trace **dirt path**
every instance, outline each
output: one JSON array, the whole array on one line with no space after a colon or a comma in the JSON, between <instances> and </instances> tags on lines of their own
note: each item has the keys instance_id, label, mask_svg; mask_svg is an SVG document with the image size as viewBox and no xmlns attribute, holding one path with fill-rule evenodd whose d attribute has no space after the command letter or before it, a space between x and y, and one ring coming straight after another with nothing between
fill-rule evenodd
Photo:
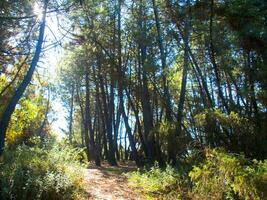
<instances>
[{"instance_id":1,"label":"dirt path","mask_svg":"<svg viewBox=\"0 0 267 200\"><path fill-rule=\"evenodd\" d=\"M85 188L89 195L89 199L96 200L139 200L143 199L140 195L135 193L132 188L129 187L127 181L126 177L121 174L124 172L134 170L134 166L126 166L120 165L117 167L113 167L105 165L101 167L89 167L89 169L85 169L84 173L86 184L86 188Z\"/></svg>"}]
</instances>

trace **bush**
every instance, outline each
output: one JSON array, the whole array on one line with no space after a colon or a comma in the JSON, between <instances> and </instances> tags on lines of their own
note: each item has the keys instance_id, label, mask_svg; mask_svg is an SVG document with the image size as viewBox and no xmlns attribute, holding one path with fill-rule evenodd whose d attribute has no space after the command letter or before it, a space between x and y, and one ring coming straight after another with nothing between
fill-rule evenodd
<instances>
[{"instance_id":1,"label":"bush","mask_svg":"<svg viewBox=\"0 0 267 200\"><path fill-rule=\"evenodd\" d=\"M155 197L161 199L187 199L187 190L186 192L188 181L178 173L175 169L168 165L165 169L160 169L156 163L150 170L142 172L138 170L139 171L128 173L127 176L131 186L139 190L146 195L148 199Z\"/></svg>"},{"instance_id":2,"label":"bush","mask_svg":"<svg viewBox=\"0 0 267 200\"><path fill-rule=\"evenodd\" d=\"M263 162L254 160L252 161L246 159L241 155L232 155L225 152L221 150L206 150L206 160L199 166L195 166L189 174L193 183L193 189L192 191L193 199L246 199L244 200L250 199L257 200L264 199L267 195L267 159Z\"/></svg>"},{"instance_id":3,"label":"bush","mask_svg":"<svg viewBox=\"0 0 267 200\"><path fill-rule=\"evenodd\" d=\"M46 143L46 147L40 147L36 145L32 146L21 145L15 149L10 149L5 152L3 160L0 164L0 199L7 200L9 199L30 200L46 199L53 200L83 199L84 194L82 185L83 181L82 172L82 168L78 160L80 151L76 149L72 149L68 147L55 144Z\"/></svg>"},{"instance_id":4,"label":"bush","mask_svg":"<svg viewBox=\"0 0 267 200\"><path fill-rule=\"evenodd\" d=\"M236 200L265 200L267 196L267 160L263 161L251 160L246 159L243 155L231 154L219 149L206 149L204 152L204 156L202 162L198 161L196 166L188 173L188 167L181 167L179 171L169 166L165 169L161 169L156 165L148 171L140 172L142 171L132 172L127 174L130 184L148 196L148 198L165 199L191 199L195 200L199 199L204 200L223 200L227 199ZM189 161L192 165L191 157L188 157Z\"/></svg>"}]
</instances>

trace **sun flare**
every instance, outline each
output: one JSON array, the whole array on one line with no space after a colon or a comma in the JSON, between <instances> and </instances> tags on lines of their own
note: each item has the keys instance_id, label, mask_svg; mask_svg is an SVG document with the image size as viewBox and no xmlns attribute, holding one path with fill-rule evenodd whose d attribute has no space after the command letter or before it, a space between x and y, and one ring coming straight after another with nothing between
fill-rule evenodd
<instances>
[{"instance_id":1,"label":"sun flare","mask_svg":"<svg viewBox=\"0 0 267 200\"><path fill-rule=\"evenodd\" d=\"M42 9L38 3L35 3L33 6L33 12L38 18L40 21L42 18Z\"/></svg>"}]
</instances>

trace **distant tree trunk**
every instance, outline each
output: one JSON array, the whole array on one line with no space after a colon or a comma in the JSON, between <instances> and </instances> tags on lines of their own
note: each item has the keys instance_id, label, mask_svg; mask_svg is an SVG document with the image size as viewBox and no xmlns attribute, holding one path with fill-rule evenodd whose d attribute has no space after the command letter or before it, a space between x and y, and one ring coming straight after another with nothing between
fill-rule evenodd
<instances>
[{"instance_id":1,"label":"distant tree trunk","mask_svg":"<svg viewBox=\"0 0 267 200\"><path fill-rule=\"evenodd\" d=\"M129 155L127 141L127 131L125 131L124 140L124 158L127 162Z\"/></svg>"},{"instance_id":2,"label":"distant tree trunk","mask_svg":"<svg viewBox=\"0 0 267 200\"><path fill-rule=\"evenodd\" d=\"M82 145L84 148L85 144L85 119L83 107L80 96L80 87L78 83L76 83L76 95L78 104L80 108L81 120L82 124L81 122L81 137ZM89 149L88 150L89 152Z\"/></svg>"},{"instance_id":3,"label":"distant tree trunk","mask_svg":"<svg viewBox=\"0 0 267 200\"><path fill-rule=\"evenodd\" d=\"M181 86L180 97L178 106L177 117L177 134L179 135L181 134L182 122L183 114L184 110L184 106L186 91L187 77L187 73L189 65L189 53L188 49L189 43L189 22L187 18L187 16L185 20L184 37L184 62L183 67L182 82ZM187 0L187 4L189 5L189 0Z\"/></svg>"},{"instance_id":4,"label":"distant tree trunk","mask_svg":"<svg viewBox=\"0 0 267 200\"><path fill-rule=\"evenodd\" d=\"M166 72L167 68L166 61L166 57L163 44L162 34L158 13L158 9L155 0L152 0L153 7L156 25L157 31L157 36L158 44L160 52L161 63L162 67L162 78L163 82L164 98L164 103L166 111L166 118L168 122L172 122L172 113L170 96L167 79L166 78Z\"/></svg>"},{"instance_id":5,"label":"distant tree trunk","mask_svg":"<svg viewBox=\"0 0 267 200\"><path fill-rule=\"evenodd\" d=\"M179 22L179 18L176 16L179 16L179 13L176 12L178 12L174 7L173 9L172 4L170 0L165 0L165 2L168 12L167 14L170 18L173 23L174 24L175 24L184 43L184 45L187 45L190 61L192 62L193 68L197 76L197 79L200 87L204 89L200 91L202 92L203 91L208 101L207 102L203 102L209 107L207 108L212 108L214 107L214 103L212 100L208 87L207 83L204 77L200 67L189 45L190 44L186 44L185 39L186 39ZM174 39L177 40L178 45L180 42L178 38L179 38L179 35L174 32L171 33L174 35Z\"/></svg>"},{"instance_id":6,"label":"distant tree trunk","mask_svg":"<svg viewBox=\"0 0 267 200\"><path fill-rule=\"evenodd\" d=\"M48 95L46 105L46 109L44 114L44 118L39 130L39 136L40 136L42 141L43 141L45 137L44 128L46 124L48 121L47 122L48 115L50 104L50 89L48 85Z\"/></svg>"},{"instance_id":7,"label":"distant tree trunk","mask_svg":"<svg viewBox=\"0 0 267 200\"><path fill-rule=\"evenodd\" d=\"M250 107L250 116L253 112L254 114L257 122L257 127L260 127L260 123L259 125L260 120L258 110L259 110L258 107L256 99L254 83L253 74L253 70L251 66L251 56L249 51L248 50L246 57L247 76L248 80L249 88L247 89L249 89Z\"/></svg>"},{"instance_id":8,"label":"distant tree trunk","mask_svg":"<svg viewBox=\"0 0 267 200\"><path fill-rule=\"evenodd\" d=\"M140 160L138 156L138 153L136 147L136 143L133 135L132 134L131 128L128 122L128 117L126 115L124 108L123 103L120 103L121 108L122 112L122 116L124 120L125 128L126 126L126 131L128 135L129 140L131 149L132 151L133 159L135 160L136 164L136 165L140 167L141 165ZM123 98L120 97L120 102Z\"/></svg>"},{"instance_id":9,"label":"distant tree trunk","mask_svg":"<svg viewBox=\"0 0 267 200\"><path fill-rule=\"evenodd\" d=\"M108 147L108 160L111 165L117 165L117 163L115 157L115 152L113 139L112 130L112 116L110 112L113 111L112 107L112 103L115 103L110 101L113 101L115 97L111 97L112 100L107 101L107 97L106 95L104 82L103 77L100 73L101 68L101 64L99 61L99 70L98 75L101 93L103 105L104 114L106 133L107 133ZM111 93L113 93L114 87L113 89L113 85L111 85L110 88ZM111 94L111 96L115 95L113 94Z\"/></svg>"},{"instance_id":10,"label":"distant tree trunk","mask_svg":"<svg viewBox=\"0 0 267 200\"><path fill-rule=\"evenodd\" d=\"M215 49L213 41L213 28L214 6L214 0L211 0L210 11L210 20L209 29L210 43L210 47L209 51L212 65L213 65L215 76L215 81L218 88L218 95L221 100L222 104L225 108L228 113L230 112L229 109L228 105L226 102L222 89L221 83L221 79L218 65L217 64L215 56Z\"/></svg>"},{"instance_id":11,"label":"distant tree trunk","mask_svg":"<svg viewBox=\"0 0 267 200\"><path fill-rule=\"evenodd\" d=\"M118 136L119 131L121 116L121 114L120 105L117 106L117 111L116 120L113 121L115 121L114 126L114 147L116 151L116 156L117 160L120 160L120 156L118 146L118 140L119 134Z\"/></svg>"},{"instance_id":12,"label":"distant tree trunk","mask_svg":"<svg viewBox=\"0 0 267 200\"><path fill-rule=\"evenodd\" d=\"M85 142L86 150L88 161L92 160L92 156L90 150L90 145L89 130L88 120L88 116L85 116L88 114L86 114L88 109L88 105L85 105L84 118L83 116L84 120L83 119L84 123L84 132ZM85 104L89 104L87 103L89 102L85 103ZM81 110L82 112L82 108L81 106Z\"/></svg>"},{"instance_id":13,"label":"distant tree trunk","mask_svg":"<svg viewBox=\"0 0 267 200\"><path fill-rule=\"evenodd\" d=\"M97 152L99 157L101 157L101 148L103 145L104 155L103 157L106 159L108 158L108 152L107 145L106 134L105 119L103 113L103 103L101 102L100 95L100 91L99 81L97 78L96 70L94 64L92 68L93 73L93 77L95 85L95 96L98 115L98 127L99 135L97 147ZM100 65L99 60L98 61L98 65Z\"/></svg>"},{"instance_id":14,"label":"distant tree trunk","mask_svg":"<svg viewBox=\"0 0 267 200\"><path fill-rule=\"evenodd\" d=\"M124 82L124 72L122 68L122 60L121 49L122 51L121 42L121 0L118 1L119 6L118 13L118 75L119 73L118 82L118 86L119 104L120 110L122 114L123 120L124 118L124 123L126 130L127 131L131 149L132 150L133 158L138 166L140 166L140 162L137 151L136 147L136 143L133 135L132 134L131 128L128 121L128 117L126 115L124 105L123 90L125 89L123 88Z\"/></svg>"},{"instance_id":15,"label":"distant tree trunk","mask_svg":"<svg viewBox=\"0 0 267 200\"><path fill-rule=\"evenodd\" d=\"M87 133L86 132L87 136L89 131L89 137L90 135L89 142L89 146L90 160L93 160L97 166L99 166L101 165L100 160L100 158L98 154L97 155L97 151L94 138L94 133L92 127L90 105L90 94L89 77L88 70L87 68L85 77L86 83L86 95L85 108L85 123L87 128L86 128L88 132Z\"/></svg>"},{"instance_id":16,"label":"distant tree trunk","mask_svg":"<svg viewBox=\"0 0 267 200\"><path fill-rule=\"evenodd\" d=\"M6 131L8 127L11 117L11 116L14 111L17 104L25 91L31 80L39 59L41 53L44 36L45 28L46 17L46 13L48 2L48 0L45 0L44 5L44 10L40 26L38 39L35 52L29 69L23 80L16 90L9 103L4 111L0 121L0 157L3 153L5 144Z\"/></svg>"},{"instance_id":17,"label":"distant tree trunk","mask_svg":"<svg viewBox=\"0 0 267 200\"><path fill-rule=\"evenodd\" d=\"M256 134L254 135L255 147L257 147L257 150L253 150L256 151L258 155L256 156L261 157L265 156L264 155L264 150L262 150L267 148L262 146L264 146L264 143L261 142L265 140L266 136L264 136L262 129L262 124L264 124L263 120L261 119L263 119L259 113L259 110L256 97L254 77L253 76L253 69L251 65L252 56L250 51L247 51L246 56L246 60L247 76L249 88L248 86L249 95L248 93L249 99L249 115L254 122L255 130L254 130Z\"/></svg>"},{"instance_id":18,"label":"distant tree trunk","mask_svg":"<svg viewBox=\"0 0 267 200\"><path fill-rule=\"evenodd\" d=\"M70 107L70 114L69 129L69 139L70 143L72 143L73 135L73 129L72 131L73 127L73 119L74 103L74 96L75 88L73 83L71 86L71 92Z\"/></svg>"},{"instance_id":19,"label":"distant tree trunk","mask_svg":"<svg viewBox=\"0 0 267 200\"><path fill-rule=\"evenodd\" d=\"M137 110L135 105L134 104L128 91L126 89L125 91L130 105L133 110L135 116L137 127L137 129L141 143L141 146L144 151L146 157L149 158L151 157L151 151L152 150L148 149L146 138L143 131L142 130L141 122L140 122L138 110Z\"/></svg>"}]
</instances>

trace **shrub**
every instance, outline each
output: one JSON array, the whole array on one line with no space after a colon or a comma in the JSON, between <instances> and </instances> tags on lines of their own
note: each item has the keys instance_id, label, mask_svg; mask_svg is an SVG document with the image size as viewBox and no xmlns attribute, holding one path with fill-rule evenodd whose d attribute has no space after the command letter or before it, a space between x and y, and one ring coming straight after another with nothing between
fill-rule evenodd
<instances>
[{"instance_id":1,"label":"shrub","mask_svg":"<svg viewBox=\"0 0 267 200\"><path fill-rule=\"evenodd\" d=\"M127 174L130 184L148 196L148 198L165 199L191 199L195 200L199 199L204 200L223 200L227 199L236 200L265 200L267 196L267 160L263 161L251 160L247 159L242 155L226 153L223 149L206 149L204 152L204 156L201 163L199 158L196 166L188 173L188 167L178 167L182 170L177 170L169 166L165 169L161 169L156 165L149 170L144 172L138 171ZM192 164L191 157L188 157L190 163L182 163L186 165ZM194 155L192 158L196 158Z\"/></svg>"},{"instance_id":2,"label":"shrub","mask_svg":"<svg viewBox=\"0 0 267 200\"><path fill-rule=\"evenodd\" d=\"M11 148L4 153L3 163L0 163L0 199L6 200L10 199L29 200L47 199L51 200L72 199L82 199L84 195L82 188L83 179L81 170L82 168L77 159L76 159L80 151L76 149L72 149L66 146L52 145L47 142L46 147L40 147L36 145L30 147L25 145L18 146L15 150Z\"/></svg>"},{"instance_id":3,"label":"shrub","mask_svg":"<svg viewBox=\"0 0 267 200\"><path fill-rule=\"evenodd\" d=\"M148 199L155 197L161 199L187 199L187 190L186 192L188 181L178 173L175 169L168 165L165 169L160 169L156 163L150 170L142 172L140 170L133 172L129 173L126 175L128 178L131 186L139 190L146 195Z\"/></svg>"},{"instance_id":4,"label":"shrub","mask_svg":"<svg viewBox=\"0 0 267 200\"><path fill-rule=\"evenodd\" d=\"M221 150L206 150L206 160L199 166L195 166L189 174L193 183L193 189L192 191L193 199L246 199L244 200L251 199L258 200L262 199L267 196L267 159L263 162L254 160L252 161L246 159L241 155L232 155L225 152Z\"/></svg>"}]
</instances>

